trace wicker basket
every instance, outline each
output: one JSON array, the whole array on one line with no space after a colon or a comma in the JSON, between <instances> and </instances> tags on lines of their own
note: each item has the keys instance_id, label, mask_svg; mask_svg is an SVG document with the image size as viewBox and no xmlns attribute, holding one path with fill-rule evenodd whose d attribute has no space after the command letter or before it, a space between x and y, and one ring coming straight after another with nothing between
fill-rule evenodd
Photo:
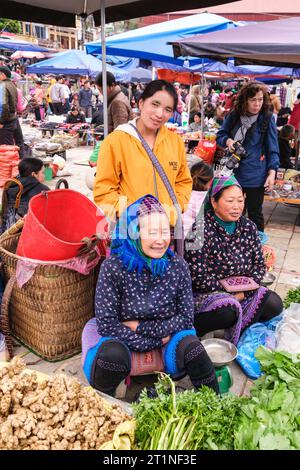
<instances>
[{"instance_id":1,"label":"wicker basket","mask_svg":"<svg viewBox=\"0 0 300 470\"><path fill-rule=\"evenodd\" d=\"M4 293L1 309L1 329L5 336L10 358L13 354L13 346L10 332L24 344L41 357L50 361L60 360L71 356L81 350L81 336L84 325L93 315L94 295L99 265L86 276L75 271L54 265L44 265L38 266L30 280L20 289L17 284L15 275L18 260L23 259L15 254L22 226L21 220L0 237L0 255L2 259L2 267L5 279L7 283Z\"/></svg>"}]
</instances>

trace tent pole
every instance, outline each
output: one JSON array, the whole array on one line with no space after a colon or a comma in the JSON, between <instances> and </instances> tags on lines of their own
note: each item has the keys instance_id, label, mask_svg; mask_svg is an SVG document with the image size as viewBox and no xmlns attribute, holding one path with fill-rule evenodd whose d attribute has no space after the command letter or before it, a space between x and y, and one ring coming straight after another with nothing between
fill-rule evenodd
<instances>
[{"instance_id":1,"label":"tent pole","mask_svg":"<svg viewBox=\"0 0 300 470\"><path fill-rule=\"evenodd\" d=\"M190 115L191 99L191 94L193 83L193 73L191 73L190 83L189 92L188 109L187 113L188 115L188 125L189 127L190 119Z\"/></svg>"},{"instance_id":2,"label":"tent pole","mask_svg":"<svg viewBox=\"0 0 300 470\"><path fill-rule=\"evenodd\" d=\"M105 0L101 0L101 35L102 57L102 81L103 103L103 107L104 129L104 137L106 137L108 133L108 116L107 107L108 109L107 102L107 87L106 64L106 53L105 30Z\"/></svg>"},{"instance_id":3,"label":"tent pole","mask_svg":"<svg viewBox=\"0 0 300 470\"><path fill-rule=\"evenodd\" d=\"M204 60L202 57L202 61L201 80L201 134L203 140L204 121L204 101L203 97L204 93Z\"/></svg>"},{"instance_id":4,"label":"tent pole","mask_svg":"<svg viewBox=\"0 0 300 470\"><path fill-rule=\"evenodd\" d=\"M152 80L156 80L155 79L156 68L154 67L152 67Z\"/></svg>"}]
</instances>

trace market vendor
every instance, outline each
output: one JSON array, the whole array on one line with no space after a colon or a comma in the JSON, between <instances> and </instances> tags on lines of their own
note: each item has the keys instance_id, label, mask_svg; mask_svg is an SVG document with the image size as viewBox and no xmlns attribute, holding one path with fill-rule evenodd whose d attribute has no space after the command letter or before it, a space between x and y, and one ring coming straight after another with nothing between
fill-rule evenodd
<instances>
[{"instance_id":1,"label":"market vendor","mask_svg":"<svg viewBox=\"0 0 300 470\"><path fill-rule=\"evenodd\" d=\"M194 386L198 388L202 385L210 386L218 393L218 385L212 364L193 327L193 301L190 276L187 264L183 259L170 250L170 223L162 206L154 196L146 195L128 207L121 215L112 238L111 255L102 263L96 289L95 304L96 324L90 319L83 332L83 369L91 385L100 391L113 395L118 384L129 375L131 370L131 356L133 352L146 352L164 347L163 360L166 371L176 377L188 374Z\"/></svg>"},{"instance_id":2,"label":"market vendor","mask_svg":"<svg viewBox=\"0 0 300 470\"><path fill-rule=\"evenodd\" d=\"M81 123L85 123L86 122L85 115L82 111L78 111L80 110L75 106L72 106L71 110L68 112L66 120L66 123L71 124Z\"/></svg>"},{"instance_id":3,"label":"market vendor","mask_svg":"<svg viewBox=\"0 0 300 470\"><path fill-rule=\"evenodd\" d=\"M48 191L50 188L44 184L44 166L42 160L29 157L31 158L23 158L18 165L19 173L17 177L18 183L12 181L10 185L4 188L2 196L2 223L1 232L6 230L20 218L24 217L28 210L29 202L31 198L43 191ZM21 188L21 196L19 205L16 209L16 199Z\"/></svg>"},{"instance_id":4,"label":"market vendor","mask_svg":"<svg viewBox=\"0 0 300 470\"><path fill-rule=\"evenodd\" d=\"M148 152L142 142L142 138L153 152L163 169L169 180L182 211L188 203L192 187L192 181L187 164L184 143L181 137L164 126L176 109L178 96L172 84L164 80L154 80L147 85L139 100L140 117L134 119L127 124L120 125L117 129L104 139L100 149L94 188L94 199L109 218L118 217L123 210L146 193L154 194L164 206L169 208L171 214L175 214L173 203L166 186L153 165ZM173 225L175 215L171 221Z\"/></svg>"},{"instance_id":5,"label":"market vendor","mask_svg":"<svg viewBox=\"0 0 300 470\"><path fill-rule=\"evenodd\" d=\"M204 220L204 228L200 220L196 221L192 235L186 248L185 258L189 265L193 286L195 309L195 327L198 335L202 336L214 330L225 329L227 338L236 344L244 328L256 322L264 322L281 313L283 306L281 299L276 293L260 285L266 270L263 257L262 248L258 232L254 223L242 215L244 207L244 197L242 189L234 176L224 177L215 178L208 194L209 201Z\"/></svg>"}]
</instances>

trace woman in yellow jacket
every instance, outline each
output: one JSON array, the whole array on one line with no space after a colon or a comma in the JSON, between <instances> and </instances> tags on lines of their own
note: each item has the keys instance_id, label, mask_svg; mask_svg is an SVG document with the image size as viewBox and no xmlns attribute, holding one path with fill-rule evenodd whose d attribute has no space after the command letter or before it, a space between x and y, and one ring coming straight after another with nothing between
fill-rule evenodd
<instances>
[{"instance_id":1,"label":"woman in yellow jacket","mask_svg":"<svg viewBox=\"0 0 300 470\"><path fill-rule=\"evenodd\" d=\"M104 212L113 221L131 204L146 194L155 195L167 212L173 226L176 219L176 213L167 189L154 167L136 132L135 127L148 144L163 168L172 186L182 211L186 209L190 198L192 187L192 181L187 164L184 144L180 136L167 129L164 125L171 117L177 106L178 97L173 85L163 80L154 80L147 85L139 100L140 116L129 123L118 126L104 141L100 148L94 187L94 201Z\"/></svg>"},{"instance_id":2,"label":"woman in yellow jacket","mask_svg":"<svg viewBox=\"0 0 300 470\"><path fill-rule=\"evenodd\" d=\"M46 100L49 107L52 113L54 113L53 106L52 107L51 90L52 86L56 83L56 79L54 78L53 77L50 81L50 86L47 88L46 93Z\"/></svg>"}]
</instances>

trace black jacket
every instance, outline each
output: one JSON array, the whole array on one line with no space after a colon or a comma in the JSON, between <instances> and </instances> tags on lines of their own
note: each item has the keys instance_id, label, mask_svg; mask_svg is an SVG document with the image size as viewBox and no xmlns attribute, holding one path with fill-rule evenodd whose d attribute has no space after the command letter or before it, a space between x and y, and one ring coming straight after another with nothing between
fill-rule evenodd
<instances>
[{"instance_id":1,"label":"black jacket","mask_svg":"<svg viewBox=\"0 0 300 470\"><path fill-rule=\"evenodd\" d=\"M22 217L27 213L28 209L29 202L32 197L44 191L47 191L51 188L39 182L36 178L32 176L22 177L17 177L23 186L23 189L20 204L17 212L20 217ZM14 207L17 195L19 191L19 187L16 183L12 183L8 188L7 193L8 209Z\"/></svg>"},{"instance_id":2,"label":"black jacket","mask_svg":"<svg viewBox=\"0 0 300 470\"><path fill-rule=\"evenodd\" d=\"M288 140L283 139L279 137L278 142L279 142L280 158L280 168L290 169L294 169L294 165L292 163L290 159L291 157L295 156L295 149L291 148Z\"/></svg>"},{"instance_id":3,"label":"black jacket","mask_svg":"<svg viewBox=\"0 0 300 470\"><path fill-rule=\"evenodd\" d=\"M78 115L74 116L70 111L67 116L66 123L72 123L70 124L80 123L84 123L86 122L85 115L81 112L78 113Z\"/></svg>"}]
</instances>

